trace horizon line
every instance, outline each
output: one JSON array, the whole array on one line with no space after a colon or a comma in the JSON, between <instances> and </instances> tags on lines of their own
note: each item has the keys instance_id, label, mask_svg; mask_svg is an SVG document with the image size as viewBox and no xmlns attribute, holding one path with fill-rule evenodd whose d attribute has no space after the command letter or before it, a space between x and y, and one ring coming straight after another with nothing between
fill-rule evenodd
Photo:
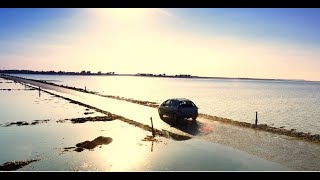
<instances>
[{"instance_id":1,"label":"horizon line","mask_svg":"<svg viewBox=\"0 0 320 180\"><path fill-rule=\"evenodd\" d=\"M85 70L79 71L66 71L58 70L60 71L51 70L47 71L41 70L28 70L24 69L20 70L16 69L6 69L8 70L3 69L5 70L0 70L0 73L17 74L21 73L22 74L43 74L52 75L56 74L57 75L114 75L131 76L135 76L154 77L158 77L179 78L192 78L221 79L231 79L252 80L263 80L284 81L294 81L315 82L320 82L320 81L309 80L301 79L296 79L276 78L265 78L245 77L233 77L213 76L202 76L187 74L177 74L173 75L165 73L159 73L161 74L153 73L115 73L114 71L104 72L100 71L96 72L86 71ZM28 71L31 73L25 72L18 72L21 71ZM16 72L5 72L7 71L18 71ZM52 74L47 74L49 73L54 73Z\"/></svg>"}]
</instances>

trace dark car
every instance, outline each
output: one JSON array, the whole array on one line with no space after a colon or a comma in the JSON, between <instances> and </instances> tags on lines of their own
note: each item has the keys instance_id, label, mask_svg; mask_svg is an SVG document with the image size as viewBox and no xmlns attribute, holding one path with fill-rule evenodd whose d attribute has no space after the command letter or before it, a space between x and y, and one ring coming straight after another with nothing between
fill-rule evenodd
<instances>
[{"instance_id":1,"label":"dark car","mask_svg":"<svg viewBox=\"0 0 320 180\"><path fill-rule=\"evenodd\" d=\"M161 119L164 115L172 117L175 121L176 120L183 118L192 118L192 120L196 120L196 119L198 115L198 108L191 100L184 98L177 98L173 99L169 99L165 101L159 106L158 111L160 117Z\"/></svg>"}]
</instances>

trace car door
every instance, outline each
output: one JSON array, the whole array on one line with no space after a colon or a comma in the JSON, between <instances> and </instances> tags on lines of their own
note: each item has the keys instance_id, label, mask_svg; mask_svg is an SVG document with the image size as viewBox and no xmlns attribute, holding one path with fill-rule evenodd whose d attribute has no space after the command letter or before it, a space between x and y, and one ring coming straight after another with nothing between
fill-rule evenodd
<instances>
[{"instance_id":1,"label":"car door","mask_svg":"<svg viewBox=\"0 0 320 180\"><path fill-rule=\"evenodd\" d=\"M166 100L168 101L165 101L161 107L162 108L161 111L164 115L170 115L168 114L169 110L169 106L170 100Z\"/></svg>"},{"instance_id":2,"label":"car door","mask_svg":"<svg viewBox=\"0 0 320 180\"><path fill-rule=\"evenodd\" d=\"M168 113L170 116L174 116L172 115L176 113L176 103L177 105L176 100L171 100L169 104Z\"/></svg>"}]
</instances>

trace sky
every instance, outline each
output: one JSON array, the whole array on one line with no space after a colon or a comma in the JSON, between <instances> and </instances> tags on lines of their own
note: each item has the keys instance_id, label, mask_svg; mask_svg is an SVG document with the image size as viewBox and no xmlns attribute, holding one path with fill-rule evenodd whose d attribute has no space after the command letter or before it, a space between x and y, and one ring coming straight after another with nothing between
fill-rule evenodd
<instances>
[{"instance_id":1,"label":"sky","mask_svg":"<svg viewBox=\"0 0 320 180\"><path fill-rule=\"evenodd\" d=\"M140 9L128 8L108 9L44 8L28 9L0 8L0 69L15 69L67 71L75 71L79 72L83 70L94 72L138 73L171 74L189 74L197 76L265 78L288 79L320 80L320 20L320 9L286 8L256 8L229 8L194 8L168 9L156 8Z\"/></svg>"}]
</instances>

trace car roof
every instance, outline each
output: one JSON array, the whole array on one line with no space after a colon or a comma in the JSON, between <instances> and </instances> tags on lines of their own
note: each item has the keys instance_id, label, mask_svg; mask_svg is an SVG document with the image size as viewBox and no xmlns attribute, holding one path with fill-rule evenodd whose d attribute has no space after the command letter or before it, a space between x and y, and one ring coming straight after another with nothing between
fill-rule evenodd
<instances>
[{"instance_id":1,"label":"car roof","mask_svg":"<svg viewBox=\"0 0 320 180\"><path fill-rule=\"evenodd\" d=\"M185 101L192 101L186 98L173 98L168 100L172 100Z\"/></svg>"}]
</instances>

